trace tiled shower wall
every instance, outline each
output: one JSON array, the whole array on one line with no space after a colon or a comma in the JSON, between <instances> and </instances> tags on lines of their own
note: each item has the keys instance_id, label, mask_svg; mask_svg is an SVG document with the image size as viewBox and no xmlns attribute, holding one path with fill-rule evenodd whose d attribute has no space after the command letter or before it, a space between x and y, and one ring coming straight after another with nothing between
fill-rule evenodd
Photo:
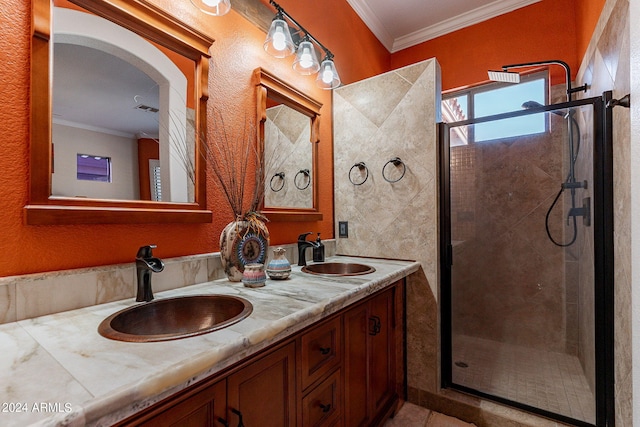
<instances>
[{"instance_id":1,"label":"tiled shower wall","mask_svg":"<svg viewBox=\"0 0 640 427\"><path fill-rule=\"evenodd\" d=\"M266 179L265 198L265 206L272 207L313 208L313 188L310 184L312 177L304 175L301 171L313 172L312 161L312 145L310 141L310 117L282 104L267 109L265 127L265 175ZM284 173L284 178L274 177L276 173Z\"/></svg>"},{"instance_id":2,"label":"tiled shower wall","mask_svg":"<svg viewBox=\"0 0 640 427\"><path fill-rule=\"evenodd\" d=\"M453 269L453 333L553 351L565 352L568 348L575 353L577 339L566 335L569 330L576 330L568 325L567 306L568 297L563 272L563 249L550 243L545 230L545 217L566 175L563 157L566 145L566 121L560 116L549 114L549 133L538 134L458 146L451 149L451 215L454 264ZM573 233L573 227L563 227L563 207L561 203L553 209L550 221L550 230L557 241L567 241Z\"/></svg>"},{"instance_id":3,"label":"tiled shower wall","mask_svg":"<svg viewBox=\"0 0 640 427\"><path fill-rule=\"evenodd\" d=\"M407 361L408 381L411 389L435 390L437 385L438 329L437 325L438 255L438 193L436 123L439 119L440 98L440 70L436 60L432 59L333 90L334 153L335 221L348 221L349 238L337 238L337 253L368 256L413 259L422 262L422 272L411 276L407 288ZM397 183L389 183L382 177L382 170L386 163L398 156L406 165L406 173ZM398 179L404 167L390 163L385 167L385 173L390 180ZM363 161L368 169L368 177L366 170L352 166Z\"/></svg>"},{"instance_id":4,"label":"tiled shower wall","mask_svg":"<svg viewBox=\"0 0 640 427\"><path fill-rule=\"evenodd\" d=\"M631 237L630 214L631 210L630 161L630 110L622 107L615 107L613 111L614 200L614 248L615 270L615 378L616 426L632 426L631 339ZM629 0L607 0L576 79L577 84L588 84L589 88L584 97L600 96L604 91L613 90L613 97L619 99L630 92L630 79Z\"/></svg>"}]
</instances>

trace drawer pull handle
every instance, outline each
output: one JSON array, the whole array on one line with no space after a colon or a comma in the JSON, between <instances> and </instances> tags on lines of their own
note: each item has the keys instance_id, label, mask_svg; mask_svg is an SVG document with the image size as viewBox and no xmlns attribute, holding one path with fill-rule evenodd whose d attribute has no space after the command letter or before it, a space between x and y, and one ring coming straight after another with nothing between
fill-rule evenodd
<instances>
[{"instance_id":1,"label":"drawer pull handle","mask_svg":"<svg viewBox=\"0 0 640 427\"><path fill-rule=\"evenodd\" d=\"M381 321L380 317L376 316L371 316L369 319L371 326L370 324L370 328L369 335L370 335L374 336L381 332Z\"/></svg>"},{"instance_id":2,"label":"drawer pull handle","mask_svg":"<svg viewBox=\"0 0 640 427\"><path fill-rule=\"evenodd\" d=\"M331 348L329 347L320 347L320 349L319 349L322 355L326 355L330 353L331 352Z\"/></svg>"},{"instance_id":3,"label":"drawer pull handle","mask_svg":"<svg viewBox=\"0 0 640 427\"><path fill-rule=\"evenodd\" d=\"M225 427L229 427L229 426L228 422L224 419L220 417L219 418L218 416L217 421Z\"/></svg>"},{"instance_id":4,"label":"drawer pull handle","mask_svg":"<svg viewBox=\"0 0 640 427\"><path fill-rule=\"evenodd\" d=\"M238 426L236 427L245 427L243 422L243 418L242 413L238 410L234 408L231 408L231 412L235 414L239 417Z\"/></svg>"},{"instance_id":5,"label":"drawer pull handle","mask_svg":"<svg viewBox=\"0 0 640 427\"><path fill-rule=\"evenodd\" d=\"M325 404L327 405L321 404L319 405L323 413L328 413L331 409L331 404Z\"/></svg>"}]
</instances>

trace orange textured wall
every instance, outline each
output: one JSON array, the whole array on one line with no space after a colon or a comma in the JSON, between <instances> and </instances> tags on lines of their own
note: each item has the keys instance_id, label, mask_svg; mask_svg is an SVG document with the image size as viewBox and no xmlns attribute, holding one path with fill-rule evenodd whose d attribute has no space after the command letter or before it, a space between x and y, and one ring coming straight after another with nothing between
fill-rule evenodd
<instances>
[{"instance_id":1,"label":"orange textured wall","mask_svg":"<svg viewBox=\"0 0 640 427\"><path fill-rule=\"evenodd\" d=\"M31 21L30 2L22 0L3 1L3 11L0 15L0 98L0 121L2 128L0 135L0 250L0 276L127 262L131 262L139 245L154 243L158 245L156 252L161 258L217 251L220 231L233 217L211 178L207 183L207 202L214 215L213 224L32 226L23 224L23 208L28 202L30 25ZM246 119L255 118L255 91L251 76L255 68L262 67L280 76L286 81L322 102L319 156L320 167L319 176L320 209L324 214L324 220L317 223L269 223L273 244L293 242L301 231L320 231L325 238L333 237L333 197L331 93L316 88L313 78L297 76L290 68L292 59L278 60L269 56L261 49L265 34L233 11L223 17L213 17L200 13L184 1L154 0L156 4L191 25L211 35L216 41L211 49L208 120L212 120L214 107L222 113L229 131L241 130ZM299 17L294 14L302 6L294 0L280 2L304 25L336 54L336 61L344 83L368 77L389 67L389 55L355 16L345 0L330 0L331 7L315 7L313 12L302 10ZM362 39L368 51L364 61L364 52L350 57L343 40ZM332 23L329 29L319 28L326 23Z\"/></svg>"},{"instance_id":2,"label":"orange textured wall","mask_svg":"<svg viewBox=\"0 0 640 427\"><path fill-rule=\"evenodd\" d=\"M432 57L436 57L441 67L443 91L487 81L487 69L500 69L500 65L556 59L563 60L569 64L574 75L578 70L580 57L576 49L575 3L587 2L587 0L544 0L534 4L434 39L393 54L390 65L394 69ZM555 66L550 68L554 85L565 81L563 69Z\"/></svg>"},{"instance_id":3,"label":"orange textured wall","mask_svg":"<svg viewBox=\"0 0 640 427\"><path fill-rule=\"evenodd\" d=\"M575 0L575 10L577 30L577 51L580 58L582 58L585 54L592 37L595 28L603 9L606 0Z\"/></svg>"}]
</instances>

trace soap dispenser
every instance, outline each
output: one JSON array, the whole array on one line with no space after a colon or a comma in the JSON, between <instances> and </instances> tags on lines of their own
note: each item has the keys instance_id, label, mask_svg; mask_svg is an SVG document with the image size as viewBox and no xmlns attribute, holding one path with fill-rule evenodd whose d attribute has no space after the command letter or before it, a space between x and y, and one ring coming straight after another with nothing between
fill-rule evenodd
<instances>
[{"instance_id":1,"label":"soap dispenser","mask_svg":"<svg viewBox=\"0 0 640 427\"><path fill-rule=\"evenodd\" d=\"M316 262L324 262L325 258L325 248L320 238L320 233L318 233L313 250L313 261Z\"/></svg>"}]
</instances>

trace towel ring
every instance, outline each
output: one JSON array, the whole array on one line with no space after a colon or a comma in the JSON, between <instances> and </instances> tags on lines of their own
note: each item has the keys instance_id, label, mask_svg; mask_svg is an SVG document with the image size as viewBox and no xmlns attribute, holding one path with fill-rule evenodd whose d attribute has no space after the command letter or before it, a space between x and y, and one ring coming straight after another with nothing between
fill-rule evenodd
<instances>
[{"instance_id":1,"label":"towel ring","mask_svg":"<svg viewBox=\"0 0 640 427\"><path fill-rule=\"evenodd\" d=\"M390 183L395 183L401 180L404 176L406 172L406 166L404 162L398 157L396 157L386 162L382 169L382 175L385 180L386 181ZM385 171L386 167L390 164L392 164L397 167L402 164L402 173L399 178L398 178L394 180L390 179L386 176Z\"/></svg>"},{"instance_id":2,"label":"towel ring","mask_svg":"<svg viewBox=\"0 0 640 427\"><path fill-rule=\"evenodd\" d=\"M354 164L349 171L349 178L350 182L354 185L360 185L364 184L367 180L369 175L369 171L365 163L363 162L359 162L355 164ZM366 174L364 178L361 182L358 183L353 181L351 177L351 173L356 166L360 171L365 170Z\"/></svg>"},{"instance_id":3,"label":"towel ring","mask_svg":"<svg viewBox=\"0 0 640 427\"><path fill-rule=\"evenodd\" d=\"M283 188L285 183L284 179L285 177L285 173L283 172L278 172L273 175L270 181L270 187L272 191L277 192L281 191ZM282 182L279 188L274 188L274 184L273 182L275 178L280 178Z\"/></svg>"},{"instance_id":4,"label":"towel ring","mask_svg":"<svg viewBox=\"0 0 640 427\"><path fill-rule=\"evenodd\" d=\"M294 184L298 190L304 190L309 187L309 186L311 182L309 169L302 169L295 175L294 180ZM306 176L307 182L305 186L304 187L298 186L297 182L297 178L299 174L304 174L302 175Z\"/></svg>"}]
</instances>

